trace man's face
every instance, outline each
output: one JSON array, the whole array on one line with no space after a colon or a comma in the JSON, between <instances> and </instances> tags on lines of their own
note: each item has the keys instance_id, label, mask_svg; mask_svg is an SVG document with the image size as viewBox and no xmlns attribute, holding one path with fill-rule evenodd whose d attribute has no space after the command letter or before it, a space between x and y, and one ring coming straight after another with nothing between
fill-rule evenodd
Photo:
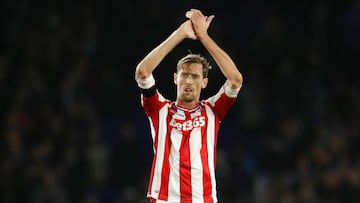
<instances>
[{"instance_id":1,"label":"man's face","mask_svg":"<svg viewBox=\"0 0 360 203\"><path fill-rule=\"evenodd\" d=\"M198 63L192 63L190 64L184 64L182 69L177 73L174 73L174 81L177 86L177 95L178 99L179 99L186 102L198 101L200 97L201 89L205 88L207 84L208 80L207 78L203 78L202 64Z\"/></svg>"}]
</instances>

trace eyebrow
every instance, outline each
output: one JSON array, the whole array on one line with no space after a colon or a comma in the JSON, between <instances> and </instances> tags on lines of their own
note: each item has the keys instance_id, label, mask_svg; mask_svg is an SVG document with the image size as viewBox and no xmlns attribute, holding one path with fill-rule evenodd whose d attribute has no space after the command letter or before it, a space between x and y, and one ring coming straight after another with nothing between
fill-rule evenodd
<instances>
[{"instance_id":1,"label":"eyebrow","mask_svg":"<svg viewBox=\"0 0 360 203\"><path fill-rule=\"evenodd\" d=\"M202 75L195 73L183 72L179 74L183 75L187 75L196 76L200 76Z\"/></svg>"}]
</instances>

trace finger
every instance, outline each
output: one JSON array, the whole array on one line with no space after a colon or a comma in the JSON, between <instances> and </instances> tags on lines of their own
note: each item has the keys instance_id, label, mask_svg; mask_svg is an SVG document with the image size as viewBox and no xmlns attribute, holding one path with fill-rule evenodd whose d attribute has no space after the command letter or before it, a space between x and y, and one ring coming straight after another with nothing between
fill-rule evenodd
<instances>
[{"instance_id":1,"label":"finger","mask_svg":"<svg viewBox=\"0 0 360 203\"><path fill-rule=\"evenodd\" d=\"M200 10L196 9L192 9L189 11L191 11L193 15L202 16L203 16L202 12Z\"/></svg>"},{"instance_id":2,"label":"finger","mask_svg":"<svg viewBox=\"0 0 360 203\"><path fill-rule=\"evenodd\" d=\"M191 17L193 13L192 11L187 11L185 15L187 18L191 18Z\"/></svg>"},{"instance_id":3,"label":"finger","mask_svg":"<svg viewBox=\"0 0 360 203\"><path fill-rule=\"evenodd\" d=\"M212 15L208 17L207 16L206 20L210 25L211 21L215 18L215 15Z\"/></svg>"},{"instance_id":4,"label":"finger","mask_svg":"<svg viewBox=\"0 0 360 203\"><path fill-rule=\"evenodd\" d=\"M201 14L201 11L197 9L190 9L190 11L196 12L200 12Z\"/></svg>"}]
</instances>

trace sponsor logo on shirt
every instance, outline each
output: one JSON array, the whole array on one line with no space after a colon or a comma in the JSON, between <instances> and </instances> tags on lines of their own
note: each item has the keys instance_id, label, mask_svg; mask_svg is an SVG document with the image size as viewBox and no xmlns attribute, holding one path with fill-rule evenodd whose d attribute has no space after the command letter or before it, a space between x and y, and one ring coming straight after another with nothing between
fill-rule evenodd
<instances>
[{"instance_id":1,"label":"sponsor logo on shirt","mask_svg":"<svg viewBox=\"0 0 360 203\"><path fill-rule=\"evenodd\" d=\"M191 131L192 129L201 127L205 125L205 117L203 116L199 116L192 119L187 120L183 120L173 119L170 124L172 126L176 128L177 130L182 131Z\"/></svg>"}]
</instances>

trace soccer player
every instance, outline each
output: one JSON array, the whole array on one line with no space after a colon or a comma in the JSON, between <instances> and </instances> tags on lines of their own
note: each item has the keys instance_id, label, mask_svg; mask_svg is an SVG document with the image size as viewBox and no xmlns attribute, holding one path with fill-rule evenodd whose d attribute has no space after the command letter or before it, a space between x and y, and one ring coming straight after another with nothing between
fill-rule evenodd
<instances>
[{"instance_id":1,"label":"soccer player","mask_svg":"<svg viewBox=\"0 0 360 203\"><path fill-rule=\"evenodd\" d=\"M234 62L224 50L220 48L217 44L208 34L207 30L215 15L205 16L200 10L192 9L186 12L187 20L180 25L169 37L151 51L137 66L135 72L135 78L141 92L141 104L150 122L154 153L147 195L151 203L216 203L217 199L215 174L216 162L216 147L218 136L219 124L224 118L234 102L242 85L243 79ZM174 82L177 87L176 101L169 101L158 92L152 72L166 56L171 51L186 38L200 41L212 57L226 78L225 82L216 94L207 99L200 100L200 91L208 85L208 72L211 67L207 60L200 54L188 54L178 61L177 70L173 75Z\"/></svg>"}]
</instances>

